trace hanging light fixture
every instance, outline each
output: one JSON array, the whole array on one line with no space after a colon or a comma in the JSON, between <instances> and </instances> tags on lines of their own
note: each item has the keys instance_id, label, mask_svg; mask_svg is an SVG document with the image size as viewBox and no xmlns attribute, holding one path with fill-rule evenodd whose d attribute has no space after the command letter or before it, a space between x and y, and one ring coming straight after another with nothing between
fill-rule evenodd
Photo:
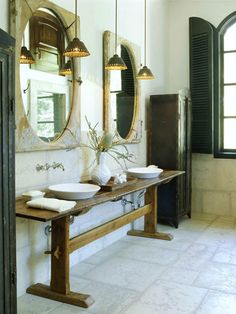
<instances>
[{"instance_id":1,"label":"hanging light fixture","mask_svg":"<svg viewBox=\"0 0 236 314\"><path fill-rule=\"evenodd\" d=\"M60 70L59 74L62 75L71 75L72 73L71 61L69 59L63 66Z\"/></svg>"},{"instance_id":2,"label":"hanging light fixture","mask_svg":"<svg viewBox=\"0 0 236 314\"><path fill-rule=\"evenodd\" d=\"M78 18L77 13L77 0L75 0L75 38L71 41L69 43L66 49L63 54L64 56L71 57L85 57L90 55L90 54L85 45L82 41L81 42L77 36L77 22Z\"/></svg>"},{"instance_id":3,"label":"hanging light fixture","mask_svg":"<svg viewBox=\"0 0 236 314\"><path fill-rule=\"evenodd\" d=\"M26 47L27 46L23 46L21 47L20 60L20 64L31 64L35 63L35 61L31 53Z\"/></svg>"},{"instance_id":4,"label":"hanging light fixture","mask_svg":"<svg viewBox=\"0 0 236 314\"><path fill-rule=\"evenodd\" d=\"M20 60L20 64L31 64L35 63L35 60L32 55L30 51L30 50L27 49L25 45L25 37L23 32L23 46L21 47Z\"/></svg>"},{"instance_id":5,"label":"hanging light fixture","mask_svg":"<svg viewBox=\"0 0 236 314\"><path fill-rule=\"evenodd\" d=\"M126 64L125 63L121 57L117 54L117 17L118 13L117 4L117 0L115 0L115 48L115 52L114 56L109 59L108 63L105 67L106 70L126 70L127 68Z\"/></svg>"},{"instance_id":6,"label":"hanging light fixture","mask_svg":"<svg viewBox=\"0 0 236 314\"><path fill-rule=\"evenodd\" d=\"M139 80L149 80L154 79L154 76L149 68L147 67L146 62L146 58L147 42L147 38L146 40L147 34L147 14L146 9L147 5L146 4L146 0L144 0L144 65L139 71L136 77Z\"/></svg>"},{"instance_id":7,"label":"hanging light fixture","mask_svg":"<svg viewBox=\"0 0 236 314\"><path fill-rule=\"evenodd\" d=\"M31 52L27 48L25 45L25 37L23 32L23 46L21 47L20 58L20 64L31 64L35 63L35 59L33 57ZM33 13L31 8L28 3L27 0L25 0L26 3L32 13Z\"/></svg>"}]
</instances>

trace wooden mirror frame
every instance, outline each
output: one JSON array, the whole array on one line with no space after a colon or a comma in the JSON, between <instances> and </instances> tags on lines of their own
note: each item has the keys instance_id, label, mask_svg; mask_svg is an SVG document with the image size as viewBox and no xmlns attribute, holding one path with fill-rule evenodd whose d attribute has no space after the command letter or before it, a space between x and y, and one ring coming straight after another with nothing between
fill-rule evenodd
<instances>
[{"instance_id":1,"label":"wooden mirror frame","mask_svg":"<svg viewBox=\"0 0 236 314\"><path fill-rule=\"evenodd\" d=\"M120 142L127 143L139 143L141 140L141 132L142 122L140 118L140 82L136 78L137 72L140 65L140 47L133 43L119 36L117 38L117 46L122 45L127 49L131 62L133 71L134 85L135 92L133 117L131 127L129 132L126 138L124 139L120 137ZM105 131L111 132L115 130L112 129L112 122L110 106L110 71L105 69L105 65L107 65L109 58L114 55L115 34L109 31L105 31L103 35L103 93L104 123L104 127Z\"/></svg>"},{"instance_id":2,"label":"wooden mirror frame","mask_svg":"<svg viewBox=\"0 0 236 314\"><path fill-rule=\"evenodd\" d=\"M26 0L10 0L10 34L16 39L15 64L16 84L15 88L16 92L15 97L16 109L16 132L15 136L16 148L16 152L39 151L73 148L79 146L80 132L80 109L79 102L80 98L79 91L79 84L77 80L79 77L80 61L78 58L74 58L73 63L73 69L72 92L70 113L67 120L67 124L61 134L56 140L49 143L45 142L39 138L31 126L26 115L21 94L20 77L20 65L19 60L21 47L22 43L23 33L28 22L33 12L40 8L46 8L52 11L61 21L65 28L71 25L66 31L68 41L74 38L74 14L62 8L47 0Z\"/></svg>"}]
</instances>

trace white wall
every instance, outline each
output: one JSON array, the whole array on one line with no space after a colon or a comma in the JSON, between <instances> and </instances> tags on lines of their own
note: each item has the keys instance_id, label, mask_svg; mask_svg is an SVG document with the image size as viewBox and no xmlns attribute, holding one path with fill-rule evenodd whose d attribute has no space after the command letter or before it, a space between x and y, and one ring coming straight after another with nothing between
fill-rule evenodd
<instances>
[{"instance_id":1,"label":"white wall","mask_svg":"<svg viewBox=\"0 0 236 314\"><path fill-rule=\"evenodd\" d=\"M92 123L99 122L100 130L102 126L103 100L102 55L102 35L105 30L114 31L114 1L108 0L78 0L78 11L81 21L81 31L80 38L84 41L92 56L81 59L81 74L83 82L81 86L82 129L85 129L84 117L85 113ZM83 180L87 178L91 169L86 168L89 163L85 161L85 154L83 150L78 149L67 152L63 151L20 153L16 154L16 189L18 195L29 189L40 189L55 183ZM23 294L29 285L38 281L47 281L49 274L49 258L42 253L48 249L49 240L44 233L45 224L29 221L25 219L17 219L17 255L18 277L18 295ZM148 0L148 7L149 17L148 22L148 64L152 69L157 78L155 81L142 83L141 111L142 119L145 123L145 103L150 94L164 92L167 82L165 74L168 61L165 53L166 37L163 31L167 22L166 0ZM140 46L143 46L143 0L119 0L119 15L118 34ZM78 233L107 219L123 212L120 202L95 207L89 214L75 219L75 223L71 227L72 234ZM74 253L71 257L71 263L73 264L83 259L123 236L130 227L127 226L97 241ZM141 143L137 145L129 145L129 149L137 156L136 162L140 165L146 165L146 136L144 123L143 136ZM37 172L35 167L38 163L42 164L53 161L62 162L65 167L65 172L58 170L50 170L46 172ZM55 3L69 10L74 11L74 1L54 0ZM117 168L116 164L110 163L111 170ZM85 140L85 132L82 136Z\"/></svg>"},{"instance_id":2,"label":"white wall","mask_svg":"<svg viewBox=\"0 0 236 314\"><path fill-rule=\"evenodd\" d=\"M8 18L9 14L8 9L9 1L5 0L1 0L1 13L0 24L0 28L7 32L9 31L8 23L9 19Z\"/></svg>"},{"instance_id":3,"label":"white wall","mask_svg":"<svg viewBox=\"0 0 236 314\"><path fill-rule=\"evenodd\" d=\"M217 27L223 19L231 13L236 10L236 1L199 0L169 0L169 11L168 22L169 20L168 36L169 46L167 51L169 64L168 73L168 92L174 92L181 87L189 85L189 39L188 29L189 17L194 16L200 17L207 20ZM192 200L193 210L208 213L212 213L222 215L229 215L236 216L236 192L235 188L236 180L236 160L215 159L210 155L193 154L193 161L192 181L193 189L192 193L193 197Z\"/></svg>"}]
</instances>

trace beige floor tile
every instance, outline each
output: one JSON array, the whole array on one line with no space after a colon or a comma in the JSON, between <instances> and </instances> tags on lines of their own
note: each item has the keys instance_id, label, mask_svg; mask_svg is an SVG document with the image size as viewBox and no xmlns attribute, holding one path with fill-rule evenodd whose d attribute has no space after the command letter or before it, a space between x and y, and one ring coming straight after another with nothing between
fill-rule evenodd
<instances>
[{"instance_id":1,"label":"beige floor tile","mask_svg":"<svg viewBox=\"0 0 236 314\"><path fill-rule=\"evenodd\" d=\"M123 256L127 258L138 260L146 262L155 263L165 266L175 263L178 258L179 258L181 253L176 250L167 249L163 247L161 247L155 246L155 247L147 245L145 246L136 245L132 245L132 246L122 250L118 253L119 256Z\"/></svg>"},{"instance_id":2,"label":"beige floor tile","mask_svg":"<svg viewBox=\"0 0 236 314\"><path fill-rule=\"evenodd\" d=\"M136 291L130 289L126 289L123 287L119 287L115 285L106 284L98 282L91 280L83 280L82 288L78 278L72 277L71 280L71 290L84 293L91 295L92 299L95 301L93 305L88 308L89 313L97 314L101 313L102 314L114 314L119 313L126 307L132 303L139 297L140 293Z\"/></svg>"},{"instance_id":3,"label":"beige floor tile","mask_svg":"<svg viewBox=\"0 0 236 314\"><path fill-rule=\"evenodd\" d=\"M190 270L185 268L169 267L164 271L160 277L160 279L169 282L173 282L183 284L191 285L197 277L199 274L199 272L198 271Z\"/></svg>"},{"instance_id":4,"label":"beige floor tile","mask_svg":"<svg viewBox=\"0 0 236 314\"><path fill-rule=\"evenodd\" d=\"M62 303L43 298L35 296L28 294L26 294L18 298L17 303L17 314L45 314L59 307Z\"/></svg>"},{"instance_id":5,"label":"beige floor tile","mask_svg":"<svg viewBox=\"0 0 236 314\"><path fill-rule=\"evenodd\" d=\"M231 293L235 293L236 289L236 265L217 263L209 263L207 267L199 273L199 274L194 283L195 286L202 287L215 290Z\"/></svg>"},{"instance_id":6,"label":"beige floor tile","mask_svg":"<svg viewBox=\"0 0 236 314\"><path fill-rule=\"evenodd\" d=\"M151 263L142 262L137 260L120 257L116 256L109 259L105 262L99 265L88 273L84 275L84 278L90 279L96 281L109 284L131 289L138 291L142 291L146 289L149 285L157 279L165 268L164 266Z\"/></svg>"},{"instance_id":7,"label":"beige floor tile","mask_svg":"<svg viewBox=\"0 0 236 314\"><path fill-rule=\"evenodd\" d=\"M232 314L236 312L236 295L231 294L227 294L214 291L209 291L209 292L200 307L196 312L196 314Z\"/></svg>"},{"instance_id":8,"label":"beige floor tile","mask_svg":"<svg viewBox=\"0 0 236 314\"><path fill-rule=\"evenodd\" d=\"M217 248L217 246L213 245L208 245L197 243L193 243L188 249L187 251L183 253L176 263L176 265L175 266L179 268L192 270L196 271L200 271L203 269L205 269L206 265L210 262Z\"/></svg>"},{"instance_id":9,"label":"beige floor tile","mask_svg":"<svg viewBox=\"0 0 236 314\"><path fill-rule=\"evenodd\" d=\"M207 292L207 290L180 284L163 282L158 282L150 287L143 295L139 301L128 308L123 314L135 314L139 313L146 314L189 314L194 312L200 304Z\"/></svg>"}]
</instances>

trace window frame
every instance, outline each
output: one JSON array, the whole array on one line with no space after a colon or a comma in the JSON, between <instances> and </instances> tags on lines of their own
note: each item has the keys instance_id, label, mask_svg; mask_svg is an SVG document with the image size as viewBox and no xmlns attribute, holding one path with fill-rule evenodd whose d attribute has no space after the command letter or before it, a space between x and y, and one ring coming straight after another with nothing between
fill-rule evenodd
<instances>
[{"instance_id":1,"label":"window frame","mask_svg":"<svg viewBox=\"0 0 236 314\"><path fill-rule=\"evenodd\" d=\"M236 159L236 149L223 149L224 137L224 133L223 135L224 129L223 125L224 123L223 108L224 86L225 86L224 81L224 36L227 30L231 26L236 23L236 11L225 18L220 24L217 29L217 32L214 51L215 51L215 70L216 68L215 75L215 86L217 87L215 91L215 101L216 107L215 105L214 124L214 158L227 158Z\"/></svg>"}]
</instances>

